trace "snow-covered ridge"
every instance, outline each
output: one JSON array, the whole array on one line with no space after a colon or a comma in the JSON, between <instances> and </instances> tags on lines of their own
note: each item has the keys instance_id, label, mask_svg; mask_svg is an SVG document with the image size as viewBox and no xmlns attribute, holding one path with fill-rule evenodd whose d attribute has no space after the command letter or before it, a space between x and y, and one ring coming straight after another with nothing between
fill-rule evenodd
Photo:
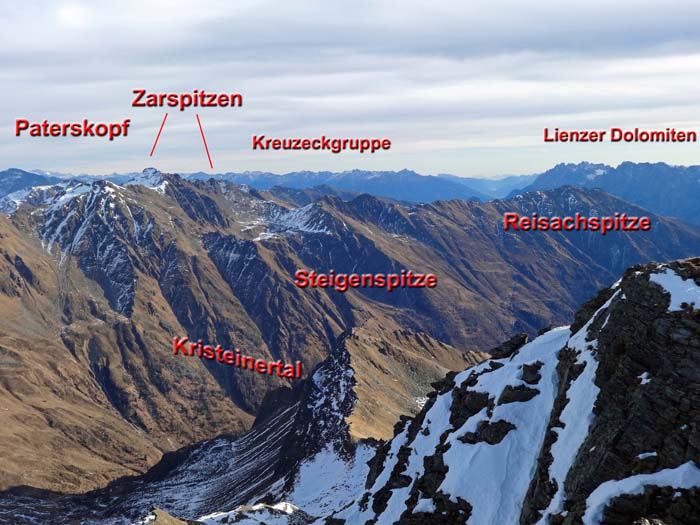
<instances>
[{"instance_id":1,"label":"snow-covered ridge","mask_svg":"<svg viewBox=\"0 0 700 525\"><path fill-rule=\"evenodd\" d=\"M42 211L44 220L38 227L39 236L48 252L53 253L55 245L59 247L61 263L69 256L75 256L79 265L87 276L98 281L103 288L112 308L125 315L130 315L133 304L137 277L135 268L133 247L138 246L145 248L152 244L152 233L155 223L153 218L130 197L127 189L107 181L97 181L90 184L73 181L46 202Z\"/></svg>"},{"instance_id":2,"label":"snow-covered ridge","mask_svg":"<svg viewBox=\"0 0 700 525\"><path fill-rule=\"evenodd\" d=\"M298 520L291 521L294 515L299 518L302 513L298 507L286 502L282 502L274 505L269 505L261 503L250 506L240 506L229 512L217 512L204 516L200 517L197 521L207 525L222 525L230 523L235 523L239 525L258 525L261 523L268 525L293 525L294 521L299 522Z\"/></svg>"},{"instance_id":3,"label":"snow-covered ridge","mask_svg":"<svg viewBox=\"0 0 700 525\"><path fill-rule=\"evenodd\" d=\"M15 213L23 203L28 203L39 204L49 199L56 193L62 189L61 185L50 185L46 186L36 186L16 191L0 198L0 213L11 215Z\"/></svg>"},{"instance_id":4,"label":"snow-covered ridge","mask_svg":"<svg viewBox=\"0 0 700 525\"><path fill-rule=\"evenodd\" d=\"M129 216L133 217L123 193L123 188L115 184L105 181L98 181L90 184L79 182L71 182L61 191L45 202L46 206L43 211L44 223L40 229L41 238L46 242L46 248L50 253L55 243L70 253L75 253L81 242L84 238L89 225L95 218L109 230L113 233L118 225L119 212L114 211L118 204L126 208Z\"/></svg>"},{"instance_id":5,"label":"snow-covered ridge","mask_svg":"<svg viewBox=\"0 0 700 525\"><path fill-rule=\"evenodd\" d=\"M316 203L311 203L299 208L286 209L270 202L264 202L267 204L255 218L245 223L244 231L260 227L264 228L253 240L258 242L284 235L297 234L310 234L333 235L335 227L334 219Z\"/></svg>"},{"instance_id":6,"label":"snow-covered ridge","mask_svg":"<svg viewBox=\"0 0 700 525\"><path fill-rule=\"evenodd\" d=\"M310 233L330 233L330 230L325 226L324 222L325 216L321 213L319 207L313 203L300 208L284 212L280 212L271 218L272 221L275 226L289 230L293 230Z\"/></svg>"},{"instance_id":7,"label":"snow-covered ridge","mask_svg":"<svg viewBox=\"0 0 700 525\"><path fill-rule=\"evenodd\" d=\"M595 376L598 364L595 354L597 350L597 340L588 341L587 337L592 323L602 314L609 315L604 313L615 299L622 296L618 289L577 333L570 337L565 346L577 351L576 365L584 365L582 373L570 384L567 393L568 402L559 418L564 428L555 428L557 439L551 446L552 462L549 469L549 479L556 484L557 490L538 524L544 525L548 523L552 515L562 512L565 499L564 483L566 476L571 469L577 454L594 420L593 409L600 390L595 383Z\"/></svg>"},{"instance_id":8,"label":"snow-covered ridge","mask_svg":"<svg viewBox=\"0 0 700 525\"><path fill-rule=\"evenodd\" d=\"M267 218L268 224L268 231L265 233L287 233L296 232L322 234L330 234L332 233L329 227L327 215L315 202L302 207L289 210L285 210L280 208L275 209Z\"/></svg>"},{"instance_id":9,"label":"snow-covered ridge","mask_svg":"<svg viewBox=\"0 0 700 525\"><path fill-rule=\"evenodd\" d=\"M700 470L694 462L688 462L675 468L666 469L650 474L641 474L620 480L611 480L602 484L593 491L587 500L587 507L583 519L583 525L598 525L603 524L603 511L615 497L622 495L642 495L646 487L652 486L671 487L677 489L688 489L700 487Z\"/></svg>"},{"instance_id":10,"label":"snow-covered ridge","mask_svg":"<svg viewBox=\"0 0 700 525\"><path fill-rule=\"evenodd\" d=\"M108 187L114 189L123 187L114 183L101 179L87 181L76 178L53 185L43 186L36 186L19 190L0 198L0 213L11 214L15 213L21 204L27 203L37 206L47 205L56 207L61 206L70 200L90 191L94 188L101 188ZM142 173L134 176L125 182L122 186L140 185L158 192L164 195L168 182L164 175L154 168L145 168Z\"/></svg>"}]
</instances>

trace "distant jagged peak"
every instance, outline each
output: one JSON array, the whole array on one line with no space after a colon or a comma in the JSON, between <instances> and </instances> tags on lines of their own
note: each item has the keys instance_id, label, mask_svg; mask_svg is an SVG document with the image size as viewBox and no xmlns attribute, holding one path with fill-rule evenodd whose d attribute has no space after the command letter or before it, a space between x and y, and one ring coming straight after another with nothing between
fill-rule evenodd
<instances>
[{"instance_id":1,"label":"distant jagged peak","mask_svg":"<svg viewBox=\"0 0 700 525\"><path fill-rule=\"evenodd\" d=\"M592 168L605 167L611 167L603 163L596 163L588 161L582 161L578 162L561 162L556 164L552 169L561 168L570 168L574 169L583 170Z\"/></svg>"},{"instance_id":2,"label":"distant jagged peak","mask_svg":"<svg viewBox=\"0 0 700 525\"><path fill-rule=\"evenodd\" d=\"M162 194L164 194L169 181L165 175L157 169L153 167L148 167L143 170L141 174L136 175L124 183L124 186L135 185L140 185L154 190Z\"/></svg>"}]
</instances>

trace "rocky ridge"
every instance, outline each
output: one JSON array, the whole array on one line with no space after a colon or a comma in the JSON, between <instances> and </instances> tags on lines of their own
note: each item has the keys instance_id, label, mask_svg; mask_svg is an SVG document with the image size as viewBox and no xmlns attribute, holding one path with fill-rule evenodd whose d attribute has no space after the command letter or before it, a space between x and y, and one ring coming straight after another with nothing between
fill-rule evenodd
<instances>
[{"instance_id":1,"label":"rocky ridge","mask_svg":"<svg viewBox=\"0 0 700 525\"><path fill-rule=\"evenodd\" d=\"M528 343L504 345L498 357L441 381L418 417L398 423L395 436L372 461L364 493L353 505L324 521L330 524L415 524L446 523L477 525L499 523L585 525L653 522L674 525L694 523L700 512L700 416L696 407L700 397L700 258L659 265L632 267L616 285L601 292L581 309L571 327L552 329Z\"/></svg>"}]
</instances>

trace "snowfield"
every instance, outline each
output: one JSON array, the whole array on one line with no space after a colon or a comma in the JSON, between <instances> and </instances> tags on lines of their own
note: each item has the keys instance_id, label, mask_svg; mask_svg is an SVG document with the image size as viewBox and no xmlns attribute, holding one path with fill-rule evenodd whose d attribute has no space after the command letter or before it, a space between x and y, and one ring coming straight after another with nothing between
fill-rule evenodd
<instances>
[{"instance_id":1,"label":"snowfield","mask_svg":"<svg viewBox=\"0 0 700 525\"><path fill-rule=\"evenodd\" d=\"M451 466L440 488L454 500L459 496L474 505L469 521L470 525L484 525L496 523L518 523L522 504L535 468L556 393L557 383L556 374L557 352L566 342L570 334L568 326L548 332L522 347L515 356L498 361L505 366L480 376L473 390L488 393L490 397L499 398L505 387L527 385L521 378L522 365L540 361L543 365L540 370L541 378L536 387L540 392L528 402L516 402L496 405L490 418L485 418L483 412L469 418L462 428L453 432L448 441L453 445L444 455L445 462ZM509 432L500 443L493 445L483 442L472 444L465 444L456 439L466 432L474 431L478 423L486 419L492 422L504 420L515 425L515 429ZM460 384L478 371L462 373L457 379ZM476 472L480 473L476 483L467 482Z\"/></svg>"}]
</instances>

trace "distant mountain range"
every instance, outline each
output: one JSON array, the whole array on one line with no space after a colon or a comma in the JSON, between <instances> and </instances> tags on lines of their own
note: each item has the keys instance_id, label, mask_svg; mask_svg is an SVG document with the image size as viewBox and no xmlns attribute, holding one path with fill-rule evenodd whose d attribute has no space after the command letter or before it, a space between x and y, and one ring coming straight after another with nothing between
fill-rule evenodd
<instances>
[{"instance_id":1,"label":"distant mountain range","mask_svg":"<svg viewBox=\"0 0 700 525\"><path fill-rule=\"evenodd\" d=\"M587 188L600 188L611 194L661 215L675 217L694 224L700 224L697 204L700 200L700 166L673 166L663 163L639 163L625 162L616 167L600 164L583 162L576 164L560 164L540 174L513 176L496 179L459 177L447 174L425 176L409 170L393 171L374 171L354 170L343 172L292 172L281 175L265 172L250 172L217 174L195 173L182 175L189 180L207 180L211 178L249 186L259 190L268 190L276 186L297 190L312 190L313 195L328 194L340 196L346 200L363 193L403 202L430 202L455 199L484 202L495 199L512 197L526 192L552 189L568 185ZM0 173L0 200L7 196L11 201L17 197L10 194L32 187L49 185L64 180L76 179L85 182L102 178L120 185L135 177L136 173L114 174L98 177L84 175L74 176L58 173L10 169ZM304 198L302 193L298 193L298 198Z\"/></svg>"},{"instance_id":2,"label":"distant mountain range","mask_svg":"<svg viewBox=\"0 0 700 525\"><path fill-rule=\"evenodd\" d=\"M399 201L410 202L428 202L453 199L486 201L496 198L504 197L514 190L526 186L535 180L536 175L511 176L500 179L463 178L446 174L431 176L421 175L411 170L391 171L376 171L353 170L344 172L316 172L306 171L277 174L265 172L252 172L211 174L200 172L181 175L190 180L208 180L212 178L249 186L259 190L266 190L276 186L302 190L319 187L357 194L366 193ZM13 192L31 187L50 184L67 180L77 180L85 182L99 179L121 184L135 177L139 173L115 173L103 176L75 175L37 170L29 171L13 168L0 173L0 199Z\"/></svg>"},{"instance_id":3,"label":"distant mountain range","mask_svg":"<svg viewBox=\"0 0 700 525\"><path fill-rule=\"evenodd\" d=\"M278 186L300 189L322 186L359 193L367 193L400 201L415 202L428 202L455 199L488 201L492 199L505 197L513 191L524 187L533 182L539 175L516 175L493 179L460 177L449 174L440 174L436 176L422 175L410 170L392 171L375 171L354 170L343 172L293 172L281 175L263 172L249 172L212 175L203 172L185 175L186 178L204 180L212 177L239 184L246 184L262 190Z\"/></svg>"},{"instance_id":4,"label":"distant mountain range","mask_svg":"<svg viewBox=\"0 0 700 525\"><path fill-rule=\"evenodd\" d=\"M492 179L486 178L479 178L463 177L447 174L440 174L438 177L453 181L470 188L492 198L502 198L506 197L515 190L521 189L525 187L536 180L539 174L525 175L512 175L501 178Z\"/></svg>"},{"instance_id":5,"label":"distant mountain range","mask_svg":"<svg viewBox=\"0 0 700 525\"><path fill-rule=\"evenodd\" d=\"M344 172L316 172L306 171L286 173L282 175L260 172L228 173L213 176L218 180L224 180L237 184L245 184L260 190L270 189L274 186L283 186L297 189L301 189L324 185L337 189L359 193L369 193L373 195L401 201L420 202L431 202L437 200L459 199L466 200L490 200L493 196L477 189L473 186L454 179L460 178L443 176L425 176L409 170L393 171L374 171L353 170ZM190 179L201 180L208 180L212 175L204 173L196 173L185 176Z\"/></svg>"},{"instance_id":6,"label":"distant mountain range","mask_svg":"<svg viewBox=\"0 0 700 525\"><path fill-rule=\"evenodd\" d=\"M61 178L28 172L20 169L13 168L0 172L0 198L19 191L38 186L55 184L62 181Z\"/></svg>"},{"instance_id":7,"label":"distant mountain range","mask_svg":"<svg viewBox=\"0 0 700 525\"><path fill-rule=\"evenodd\" d=\"M672 216L694 224L700 224L699 206L700 200L700 166L673 166L663 163L640 163L624 162L615 168L607 165L583 162L578 164L560 164L538 176L531 184L511 191L510 196L531 191L540 191L568 185L589 188L600 188L609 193L662 215Z\"/></svg>"}]
</instances>

